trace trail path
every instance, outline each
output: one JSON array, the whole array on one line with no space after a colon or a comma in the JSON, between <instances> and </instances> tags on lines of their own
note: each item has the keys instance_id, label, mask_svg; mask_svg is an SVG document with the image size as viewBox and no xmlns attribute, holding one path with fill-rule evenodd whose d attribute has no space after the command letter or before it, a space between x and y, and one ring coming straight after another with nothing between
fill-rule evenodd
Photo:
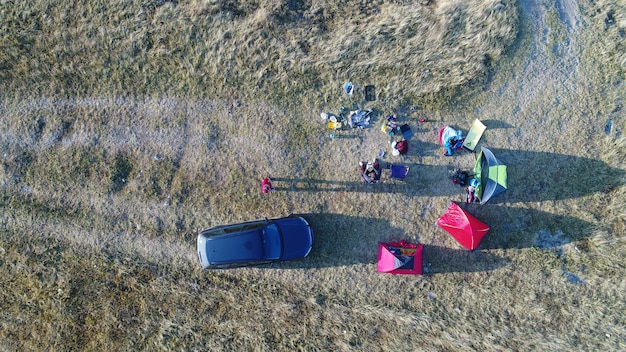
<instances>
[{"instance_id":1,"label":"trail path","mask_svg":"<svg viewBox=\"0 0 626 352\"><path fill-rule=\"evenodd\" d=\"M531 103L545 89L559 90L574 93L576 76L580 52L577 42L577 34L579 22L579 16L577 6L574 0L557 0L557 6L561 19L567 27L567 41L559 43L554 47L550 47L548 27L546 23L546 4L540 0L522 0L520 3L523 10L523 15L529 26L525 35L530 37L533 49L525 60L525 65L521 69L518 75L520 79L518 85L510 87L504 90L511 96L525 103ZM548 59L550 50L556 54L557 61L550 63Z\"/></svg>"},{"instance_id":2,"label":"trail path","mask_svg":"<svg viewBox=\"0 0 626 352\"><path fill-rule=\"evenodd\" d=\"M513 68L513 79L505 82L499 82L490 87L490 98L481 109L489 112L494 116L505 118L508 116L513 125L519 126L515 136L518 146L512 141L514 147L523 149L526 143L534 139L536 133L542 133L541 129L536 128L537 121L542 119L537 116L538 107L554 108L558 105L575 105L576 102L579 58L582 50L577 41L577 35L581 21L579 16L577 4L574 0L558 0L556 4L561 20L565 25L567 30L567 39L558 43L551 42L549 28L546 22L548 6L554 5L541 0L520 0L522 22L527 25L522 25L522 40L528 40L531 48L520 67ZM501 101L516 101L518 105L514 111L504 111L501 107Z\"/></svg>"}]
</instances>

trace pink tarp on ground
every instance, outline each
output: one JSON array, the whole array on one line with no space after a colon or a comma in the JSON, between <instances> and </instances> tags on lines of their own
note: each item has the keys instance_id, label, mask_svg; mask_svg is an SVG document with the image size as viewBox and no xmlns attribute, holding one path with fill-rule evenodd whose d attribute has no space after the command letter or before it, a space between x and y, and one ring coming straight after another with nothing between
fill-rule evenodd
<instances>
[{"instance_id":1,"label":"pink tarp on ground","mask_svg":"<svg viewBox=\"0 0 626 352\"><path fill-rule=\"evenodd\" d=\"M378 272L381 272L395 274L422 274L422 253L423 245L419 244L418 245L409 243L404 240L399 242L379 243L378 250Z\"/></svg>"}]
</instances>

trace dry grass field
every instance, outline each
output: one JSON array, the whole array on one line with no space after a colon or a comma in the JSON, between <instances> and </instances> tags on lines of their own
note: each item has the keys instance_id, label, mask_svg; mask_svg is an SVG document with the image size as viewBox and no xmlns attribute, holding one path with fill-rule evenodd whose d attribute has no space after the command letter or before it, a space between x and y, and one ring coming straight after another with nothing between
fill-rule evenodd
<instances>
[{"instance_id":1,"label":"dry grass field","mask_svg":"<svg viewBox=\"0 0 626 352\"><path fill-rule=\"evenodd\" d=\"M626 39L626 5L623 0L379 0L375 1L111 0L0 0L0 351L74 350L287 351L613 351L626 350L626 210ZM315 232L315 244L308 258L264 267L202 271L194 248L197 231L215 225L293 213L307 217ZM466 132L477 117L488 127L480 143L508 165L509 189L484 205L465 205L463 191L448 178L456 168L472 169L476 155L465 151L446 158L438 141L437 131L446 124ZM377 242L404 239L424 244L424 276L398 276L376 273ZM477 250L467 252L434 223L453 200L492 227ZM357 162L373 158L386 150L385 162L405 163L412 168L403 182L384 176L381 184L365 186L358 176ZM337 131L333 140L320 117L321 112L337 113L341 106L373 109L372 128ZM391 156L390 138L377 128L389 113L411 126L415 134L407 156ZM267 195L260 193L260 180L267 175L273 178L278 191ZM364 101L364 86L375 85L376 101ZM355 82L356 92L348 97L341 88L345 81Z\"/></svg>"}]
</instances>

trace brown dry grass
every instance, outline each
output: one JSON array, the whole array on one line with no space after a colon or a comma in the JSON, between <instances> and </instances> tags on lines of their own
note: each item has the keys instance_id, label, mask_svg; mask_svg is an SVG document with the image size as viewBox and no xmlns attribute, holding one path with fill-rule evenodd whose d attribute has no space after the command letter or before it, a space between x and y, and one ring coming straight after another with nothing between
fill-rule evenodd
<instances>
[{"instance_id":1,"label":"brown dry grass","mask_svg":"<svg viewBox=\"0 0 626 352\"><path fill-rule=\"evenodd\" d=\"M92 0L69 4L55 1L5 2L0 8L0 136L2 227L0 238L0 349L9 350L450 350L624 350L624 268L626 123L624 117L624 5L619 2L523 1L497 10L495 1L373 2L318 2L156 1L98 2ZM196 231L210 225L303 212L314 228L317 240L309 258L270 267L217 271L200 271L194 248ZM462 201L461 191L446 180L451 170L473 166L474 156L466 152L446 159L437 143L437 130L445 123L467 130L475 117L489 126L481 142L509 165L510 188L487 205L470 210L493 227L477 251L467 253L434 224L451 200ZM408 179L367 187L357 178L356 163L389 150L389 139L376 128L382 117L392 112L411 124L416 134L408 156L386 159L412 166ZM375 253L377 241L404 239L425 243L425 276L405 277L376 274ZM318 114L354 104L375 109L374 128L339 132L331 141ZM361 89L351 98L340 93L344 80L376 85L378 101L364 103ZM266 197L258 189L261 176L274 176L279 191Z\"/></svg>"}]
</instances>

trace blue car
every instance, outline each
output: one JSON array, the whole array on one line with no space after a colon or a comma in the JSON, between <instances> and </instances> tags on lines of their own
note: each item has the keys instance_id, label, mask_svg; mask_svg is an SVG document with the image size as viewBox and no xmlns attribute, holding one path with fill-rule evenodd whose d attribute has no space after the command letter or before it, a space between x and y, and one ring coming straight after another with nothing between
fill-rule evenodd
<instances>
[{"instance_id":1,"label":"blue car","mask_svg":"<svg viewBox=\"0 0 626 352\"><path fill-rule=\"evenodd\" d=\"M226 268L264 264L279 261L284 261L304 257L308 255L312 247L313 239L313 233L309 224L304 218L294 215L290 215L282 218L257 220L238 224L224 225L213 227L200 232L197 239L197 247L199 259L203 268Z\"/></svg>"}]
</instances>

